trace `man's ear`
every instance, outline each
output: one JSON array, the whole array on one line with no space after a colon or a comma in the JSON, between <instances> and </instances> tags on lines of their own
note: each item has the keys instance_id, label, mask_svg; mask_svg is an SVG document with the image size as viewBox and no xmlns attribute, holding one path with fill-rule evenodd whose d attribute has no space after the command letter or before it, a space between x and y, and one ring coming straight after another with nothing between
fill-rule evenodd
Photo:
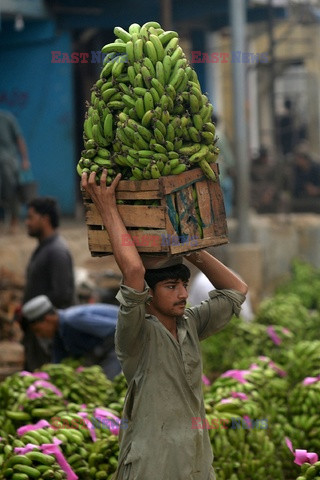
<instances>
[{"instance_id":1,"label":"man's ear","mask_svg":"<svg viewBox=\"0 0 320 480\"><path fill-rule=\"evenodd\" d=\"M154 294L154 289L149 288L149 297L146 303L146 305L150 305L152 301Z\"/></svg>"}]
</instances>

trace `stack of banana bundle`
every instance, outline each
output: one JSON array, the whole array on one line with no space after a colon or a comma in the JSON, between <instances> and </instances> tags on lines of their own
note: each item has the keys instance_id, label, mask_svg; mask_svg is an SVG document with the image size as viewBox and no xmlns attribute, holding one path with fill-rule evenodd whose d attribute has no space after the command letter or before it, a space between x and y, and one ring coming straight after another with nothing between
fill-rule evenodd
<instances>
[{"instance_id":1,"label":"stack of banana bundle","mask_svg":"<svg viewBox=\"0 0 320 480\"><path fill-rule=\"evenodd\" d=\"M133 180L156 179L162 176L175 175L199 166L208 178L215 181L216 176L209 164L217 160L219 150L216 145L215 126L212 122L213 107L208 98L202 91L197 75L179 44L178 32L172 31L164 31L158 22L150 21L141 26L135 23L131 25L127 31L120 27L114 27L115 41L104 46L101 50L105 56L100 77L92 87L90 103L88 103L83 132L84 148L77 166L78 175L95 171L98 181L104 167L108 170L107 184L111 183L117 173L121 172L122 179Z\"/></svg>"}]
</instances>

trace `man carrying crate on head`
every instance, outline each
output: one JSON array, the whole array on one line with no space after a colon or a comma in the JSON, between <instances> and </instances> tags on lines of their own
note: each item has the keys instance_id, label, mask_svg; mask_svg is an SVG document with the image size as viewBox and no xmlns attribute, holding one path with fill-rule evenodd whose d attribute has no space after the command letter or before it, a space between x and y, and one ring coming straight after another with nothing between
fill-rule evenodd
<instances>
[{"instance_id":1,"label":"man carrying crate on head","mask_svg":"<svg viewBox=\"0 0 320 480\"><path fill-rule=\"evenodd\" d=\"M82 186L91 197L101 217L109 236L115 259L123 275L122 283L117 296L120 306L115 337L116 351L128 384L128 389L123 414L128 427L120 432L120 451L118 468L113 480L214 480L215 476L212 464L213 456L208 433L205 426L205 413L202 389L202 367L200 341L222 329L229 321L233 314L239 315L247 290L247 285L225 266L206 251L192 253L184 257L205 274L216 289L209 293L209 298L200 305L186 309L188 294L187 289L190 272L188 267L181 263L163 268L146 269L135 245L121 246L121 238L128 233L117 208L115 192L122 175L117 176L111 185L106 187L106 169L101 176L100 185L96 185L95 172L82 174ZM198 422L203 419L203 425Z\"/></svg>"}]
</instances>

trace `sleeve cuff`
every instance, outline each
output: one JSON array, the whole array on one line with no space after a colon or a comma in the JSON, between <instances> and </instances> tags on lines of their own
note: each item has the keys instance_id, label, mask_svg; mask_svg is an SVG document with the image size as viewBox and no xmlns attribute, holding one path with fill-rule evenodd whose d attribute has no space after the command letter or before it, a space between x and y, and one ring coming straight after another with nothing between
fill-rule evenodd
<instances>
[{"instance_id":1,"label":"sleeve cuff","mask_svg":"<svg viewBox=\"0 0 320 480\"><path fill-rule=\"evenodd\" d=\"M230 300L233 305L233 313L237 316L239 316L241 311L241 306L244 301L245 301L246 297L238 291L229 289L226 289L222 290L213 290L209 292L209 296L211 299L217 296L222 295L226 297Z\"/></svg>"},{"instance_id":2,"label":"sleeve cuff","mask_svg":"<svg viewBox=\"0 0 320 480\"><path fill-rule=\"evenodd\" d=\"M141 292L134 289L123 284L121 284L120 289L117 294L116 297L120 304L126 307L133 307L147 302L151 297L149 293L149 288L145 281L145 289Z\"/></svg>"}]
</instances>

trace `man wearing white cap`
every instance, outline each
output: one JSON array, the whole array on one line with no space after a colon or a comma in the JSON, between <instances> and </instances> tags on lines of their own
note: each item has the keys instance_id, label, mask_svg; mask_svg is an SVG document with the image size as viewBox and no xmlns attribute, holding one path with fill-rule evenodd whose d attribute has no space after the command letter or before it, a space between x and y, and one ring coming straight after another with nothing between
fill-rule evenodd
<instances>
[{"instance_id":1,"label":"man wearing white cap","mask_svg":"<svg viewBox=\"0 0 320 480\"><path fill-rule=\"evenodd\" d=\"M102 303L73 306L66 309L55 309L47 296L40 295L25 303L22 308L23 315L35 335L40 338L53 339L52 350L52 361L57 364L66 357L82 358L85 365L100 364L108 378L112 379L121 372L121 367L115 353L114 346L114 336L119 307Z\"/></svg>"}]
</instances>

